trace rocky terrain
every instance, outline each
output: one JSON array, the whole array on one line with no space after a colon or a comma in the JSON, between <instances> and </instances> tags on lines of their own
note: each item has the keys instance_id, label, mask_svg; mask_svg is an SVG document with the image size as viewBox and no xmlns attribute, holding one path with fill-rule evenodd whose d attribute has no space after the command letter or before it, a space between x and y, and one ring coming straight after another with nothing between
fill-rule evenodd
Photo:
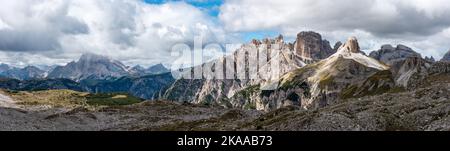
<instances>
[{"instance_id":1,"label":"rocky terrain","mask_svg":"<svg viewBox=\"0 0 450 151\"><path fill-rule=\"evenodd\" d=\"M234 130L417 130L450 130L449 121L450 62L447 60L449 52L442 60L436 62L433 58L424 57L407 46L401 45L396 46L386 45L368 55L361 51L358 41L355 37L351 37L344 43L338 42L333 47L316 32L301 32L294 43L285 42L281 35L272 39L254 40L248 44L244 44L232 54L189 68L184 68L172 74L161 64L146 69L137 65L131 68L107 57L91 54L85 54L78 60L51 70L48 75L41 79L38 73L47 72L31 66L23 69L12 68L4 64L0 65L0 88L5 89L0 92L0 130ZM11 71L21 71L20 77L12 77ZM200 77L196 77L195 71L200 71Z\"/></svg>"},{"instance_id":2,"label":"rocky terrain","mask_svg":"<svg viewBox=\"0 0 450 151\"><path fill-rule=\"evenodd\" d=\"M430 130L446 131L450 130L450 75L440 75L427 79L430 84L413 91L391 91L384 94L343 100L339 103L318 109L306 110L296 106L289 106L268 112L263 112L254 110L228 109L198 105L178 103L163 101L146 102L122 106L115 106L91 107L80 104L64 103L50 107L43 107L38 103L17 103L24 101L11 100L16 97L6 96L11 94L3 92L0 96L0 130L106 130L110 131L119 130L157 131L174 130L286 130L290 131L305 130L359 131L363 130L378 131L417 130L417 131ZM60 97L65 96L58 93Z\"/></svg>"},{"instance_id":3,"label":"rocky terrain","mask_svg":"<svg viewBox=\"0 0 450 151\"><path fill-rule=\"evenodd\" d=\"M310 64L317 62L330 56L335 53L337 49L341 44L340 42L336 44L334 50L330 45L328 41L322 39L319 33L311 32L300 32L297 37L296 41L292 43L285 42L282 35L272 39L254 40L250 43L244 45L233 53L233 55L220 58L214 61L203 64L192 68L185 72L189 74L193 71L205 69L212 67L219 69L215 64L223 64L226 72L218 74L224 77L233 77L229 79L179 79L173 83L171 87L165 92L163 99L178 101L182 102L185 101L200 104L211 104L225 107L244 108L252 108L256 109L257 100L249 100L248 97L238 97L243 93L247 94L246 91L257 86L262 87L262 85L268 86L279 80L280 76L289 72L293 71ZM257 56L257 58L263 58L257 65L249 66L247 65L257 61L248 58L251 56ZM235 71L241 71L244 77ZM260 78L262 77L271 77L269 78ZM252 75L251 73L257 73Z\"/></svg>"}]
</instances>

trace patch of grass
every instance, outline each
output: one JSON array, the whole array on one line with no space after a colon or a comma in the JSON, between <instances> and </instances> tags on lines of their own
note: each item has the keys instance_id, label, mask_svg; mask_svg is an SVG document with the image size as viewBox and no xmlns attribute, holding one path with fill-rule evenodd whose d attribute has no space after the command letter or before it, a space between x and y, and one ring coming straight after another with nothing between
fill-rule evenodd
<instances>
[{"instance_id":1,"label":"patch of grass","mask_svg":"<svg viewBox=\"0 0 450 151\"><path fill-rule=\"evenodd\" d=\"M321 88L325 88L327 86L332 84L334 80L334 77L330 76L332 75L327 75L327 76L323 78L323 79L319 81L319 87Z\"/></svg>"},{"instance_id":2,"label":"patch of grass","mask_svg":"<svg viewBox=\"0 0 450 151\"><path fill-rule=\"evenodd\" d=\"M235 96L240 97L247 99L248 99L254 94L260 91L260 86L259 84L257 85L253 85L246 88L236 93Z\"/></svg>"},{"instance_id":3,"label":"patch of grass","mask_svg":"<svg viewBox=\"0 0 450 151\"><path fill-rule=\"evenodd\" d=\"M122 93L106 93L102 94L89 94L86 96L87 102L86 103L90 105L101 106L114 106L129 105L139 103L143 101L142 99L126 94Z\"/></svg>"},{"instance_id":4,"label":"patch of grass","mask_svg":"<svg viewBox=\"0 0 450 151\"><path fill-rule=\"evenodd\" d=\"M255 110L256 108L256 103L251 103L249 102L244 105L244 109L249 110Z\"/></svg>"},{"instance_id":5,"label":"patch of grass","mask_svg":"<svg viewBox=\"0 0 450 151\"><path fill-rule=\"evenodd\" d=\"M368 78L361 86L355 85L351 85L341 91L340 96L341 99L358 98L365 96L372 96L381 94L389 92L392 88L392 87L389 83L393 85L395 83L392 77L392 73L388 70L384 70L376 73Z\"/></svg>"},{"instance_id":6,"label":"patch of grass","mask_svg":"<svg viewBox=\"0 0 450 151\"><path fill-rule=\"evenodd\" d=\"M53 107L60 107L75 108L81 106L85 106L86 104L86 100L81 96L85 95L85 93L73 91L71 90L50 90L46 91L36 91L28 92L22 91L11 93L10 94L10 95L13 99L18 101L18 104L25 105L47 105Z\"/></svg>"},{"instance_id":7,"label":"patch of grass","mask_svg":"<svg viewBox=\"0 0 450 151\"><path fill-rule=\"evenodd\" d=\"M142 102L143 100L139 98L134 97L127 94L116 93L104 94L91 94L83 92L79 92L70 90L46 90L44 91L21 91L7 92L9 96L18 102L19 105L34 106L41 105L53 107L74 108L82 107L91 108L93 109L97 106L111 106L128 105Z\"/></svg>"}]
</instances>

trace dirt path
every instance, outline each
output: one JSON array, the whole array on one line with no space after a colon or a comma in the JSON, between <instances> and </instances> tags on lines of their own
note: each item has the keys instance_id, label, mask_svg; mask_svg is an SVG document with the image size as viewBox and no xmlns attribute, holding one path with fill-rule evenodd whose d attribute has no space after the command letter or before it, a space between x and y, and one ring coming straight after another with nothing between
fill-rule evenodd
<instances>
[{"instance_id":1,"label":"dirt path","mask_svg":"<svg viewBox=\"0 0 450 151\"><path fill-rule=\"evenodd\" d=\"M0 93L0 107L9 108L19 108L15 101L8 96L4 95L5 94Z\"/></svg>"}]
</instances>

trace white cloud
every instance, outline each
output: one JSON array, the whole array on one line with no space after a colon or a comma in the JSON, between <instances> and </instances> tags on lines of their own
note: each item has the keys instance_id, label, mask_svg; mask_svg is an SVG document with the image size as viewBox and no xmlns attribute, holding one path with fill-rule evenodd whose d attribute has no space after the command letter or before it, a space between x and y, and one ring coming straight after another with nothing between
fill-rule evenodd
<instances>
[{"instance_id":1,"label":"white cloud","mask_svg":"<svg viewBox=\"0 0 450 151\"><path fill-rule=\"evenodd\" d=\"M17 56L14 54L30 54L27 56L44 56L49 59L38 60L42 63L60 63L69 59L75 59L85 52L91 52L110 56L129 64L149 65L160 62L169 63L172 59L169 51L175 43L185 43L190 44L195 36L203 35L206 42L223 42L230 39L217 22L198 8L182 2L170 2L160 5L148 4L138 0L18 0L16 1L8 1L0 7L0 19L15 30L7 30L0 27L0 48L3 52L0 56L4 55ZM36 62L26 58L16 58L25 63Z\"/></svg>"},{"instance_id":2,"label":"white cloud","mask_svg":"<svg viewBox=\"0 0 450 151\"><path fill-rule=\"evenodd\" d=\"M8 24L4 23L0 18L0 30L2 30L11 29L11 28Z\"/></svg>"},{"instance_id":3,"label":"white cloud","mask_svg":"<svg viewBox=\"0 0 450 151\"><path fill-rule=\"evenodd\" d=\"M293 37L300 31L305 30L312 30L320 32L326 37L332 38L331 41L346 39L344 35L355 34L367 48L376 44L378 48L384 43L402 43L409 44L425 55L433 55L437 57L450 47L450 43L443 43L438 41L445 38L441 32L450 27L450 3L446 0L338 0L285 0L281 1L277 0L228 0L221 7L220 19L223 23L227 31L238 32L273 30L278 31L288 36ZM335 35L338 33L342 35Z\"/></svg>"},{"instance_id":4,"label":"white cloud","mask_svg":"<svg viewBox=\"0 0 450 151\"><path fill-rule=\"evenodd\" d=\"M131 65L140 64L145 66L161 62L166 63L172 62L175 58L171 58L169 50L177 43L185 43L192 45L195 36L203 35L204 45L213 42L227 43L236 42L240 32L257 31L278 31L292 39L299 32L305 30L313 30L321 33L326 38L333 42L343 40L352 35L358 36L363 47L367 50L377 49L384 43L409 45L425 55L433 55L438 58L450 47L450 43L446 41L450 36L450 4L445 0L293 0L226 0L220 8L220 14L218 19L208 15L206 11L183 2L168 2L161 5L147 4L139 0L16 0L12 1L2 1L0 8L0 62L20 65L35 64L60 64L76 59L84 52L90 52L107 55Z\"/></svg>"}]
</instances>

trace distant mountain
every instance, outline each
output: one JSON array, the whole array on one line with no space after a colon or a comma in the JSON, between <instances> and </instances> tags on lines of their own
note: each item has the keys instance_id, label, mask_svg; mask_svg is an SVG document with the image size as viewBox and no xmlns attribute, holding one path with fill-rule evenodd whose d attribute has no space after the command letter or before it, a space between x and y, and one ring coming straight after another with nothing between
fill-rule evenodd
<instances>
[{"instance_id":1,"label":"distant mountain","mask_svg":"<svg viewBox=\"0 0 450 151\"><path fill-rule=\"evenodd\" d=\"M165 67L165 66L161 64L157 64L152 66L151 66L148 68L147 69L139 65L135 66L132 68L131 69L132 75L139 76L152 75L166 73L171 71Z\"/></svg>"},{"instance_id":2,"label":"distant mountain","mask_svg":"<svg viewBox=\"0 0 450 151\"><path fill-rule=\"evenodd\" d=\"M136 97L144 99L152 99L150 100L158 99L169 86L173 83L174 79L170 73L165 73L163 74L151 75L140 77L125 76L115 80L86 79L79 82L74 81L69 79L44 79L22 80L15 79L9 78L0 78L0 88L12 90L29 91L48 90L63 89L67 89L77 91L81 91L95 93L127 93Z\"/></svg>"},{"instance_id":3,"label":"distant mountain","mask_svg":"<svg viewBox=\"0 0 450 151\"><path fill-rule=\"evenodd\" d=\"M80 86L77 82L67 79L45 79L25 80L21 80L6 78L0 78L0 88L12 90L29 91L47 90L58 89L68 89L78 91L82 91L81 87Z\"/></svg>"},{"instance_id":4,"label":"distant mountain","mask_svg":"<svg viewBox=\"0 0 450 151\"><path fill-rule=\"evenodd\" d=\"M392 65L399 61L403 61L408 58L411 57L421 57L421 55L410 48L406 46L402 45L398 45L395 47L394 47L391 45L383 45L380 50L371 52L369 55L369 56L382 62L388 65Z\"/></svg>"},{"instance_id":5,"label":"distant mountain","mask_svg":"<svg viewBox=\"0 0 450 151\"><path fill-rule=\"evenodd\" d=\"M146 74L158 74L170 72L170 70L163 65L161 64L157 64L153 66L152 66L145 70Z\"/></svg>"},{"instance_id":6,"label":"distant mountain","mask_svg":"<svg viewBox=\"0 0 450 151\"><path fill-rule=\"evenodd\" d=\"M11 68L0 73L0 75L3 75L4 77L17 79L20 80L21 80L40 79L45 78L45 71L42 70L34 66L28 66L24 68Z\"/></svg>"},{"instance_id":7,"label":"distant mountain","mask_svg":"<svg viewBox=\"0 0 450 151\"><path fill-rule=\"evenodd\" d=\"M0 74L8 70L10 70L10 66L6 64L2 64L4 63L0 64Z\"/></svg>"},{"instance_id":8,"label":"distant mountain","mask_svg":"<svg viewBox=\"0 0 450 151\"><path fill-rule=\"evenodd\" d=\"M450 49L444 56L441 60L442 61L446 62L450 62Z\"/></svg>"},{"instance_id":9,"label":"distant mountain","mask_svg":"<svg viewBox=\"0 0 450 151\"><path fill-rule=\"evenodd\" d=\"M76 62L71 62L64 66L60 66L56 67L53 71L49 73L47 78L55 79L56 78L65 78L73 80L78 81L85 79L113 79L118 78L124 76L130 75L131 73L130 69L119 61L111 59L107 57L94 54L83 54L80 59Z\"/></svg>"},{"instance_id":10,"label":"distant mountain","mask_svg":"<svg viewBox=\"0 0 450 151\"><path fill-rule=\"evenodd\" d=\"M425 59L426 60L430 62L435 62L436 61L433 56L430 57L426 56Z\"/></svg>"},{"instance_id":11,"label":"distant mountain","mask_svg":"<svg viewBox=\"0 0 450 151\"><path fill-rule=\"evenodd\" d=\"M44 68L51 71L45 71L33 66L29 66L24 68L12 68L5 64L0 65L0 78L0 88L15 90L23 90L30 91L37 90L60 89L66 89L96 93L121 92L125 92L144 99L155 99L160 97L167 87L172 84L174 80L171 73L162 64L158 64L147 69L139 66L130 68L118 61L103 56L92 54L83 54L78 61L71 62L64 66L59 66L55 67L49 66Z\"/></svg>"},{"instance_id":12,"label":"distant mountain","mask_svg":"<svg viewBox=\"0 0 450 151\"><path fill-rule=\"evenodd\" d=\"M115 80L104 80L86 79L81 81L81 84L84 90L93 93L102 93L119 92L123 92L128 93L136 97L147 99L156 99L160 97L165 90L172 84L174 80L171 73L167 73L150 75L139 77L126 76Z\"/></svg>"}]
</instances>

